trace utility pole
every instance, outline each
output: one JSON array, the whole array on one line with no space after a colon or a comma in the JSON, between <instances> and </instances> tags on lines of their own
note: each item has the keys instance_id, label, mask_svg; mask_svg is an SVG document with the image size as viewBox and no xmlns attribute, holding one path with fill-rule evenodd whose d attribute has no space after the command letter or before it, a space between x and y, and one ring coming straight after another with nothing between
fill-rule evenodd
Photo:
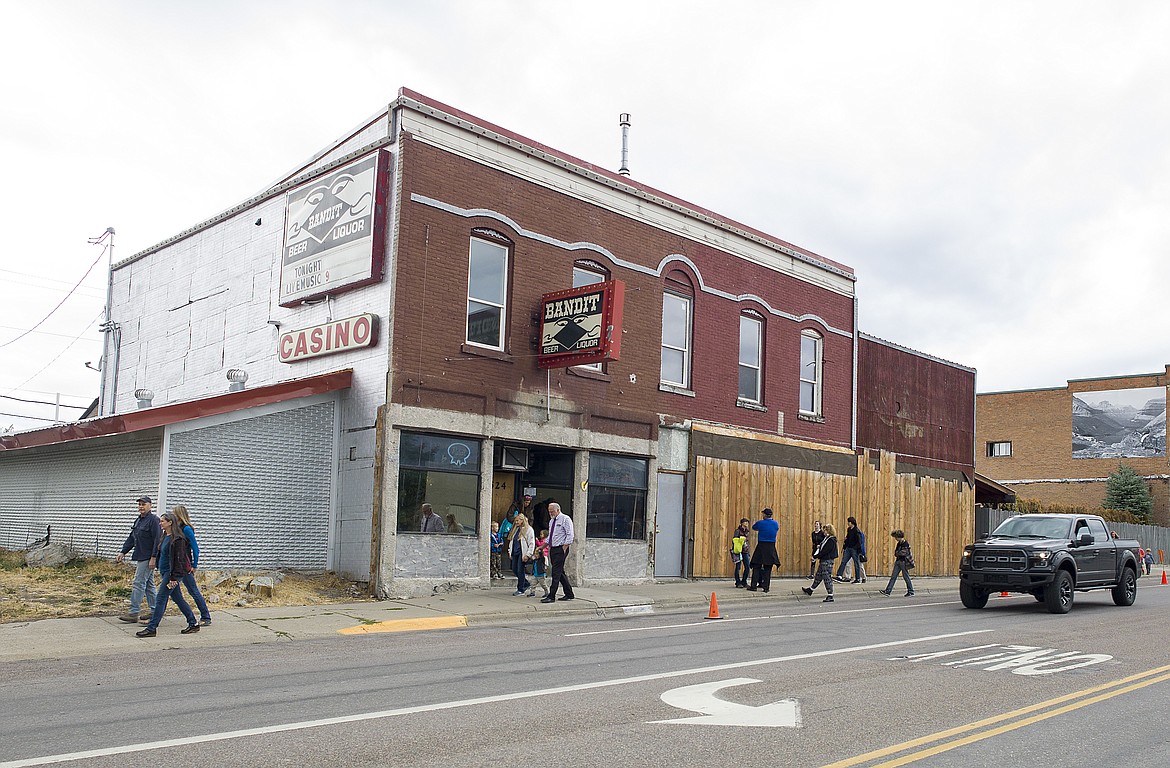
<instances>
[{"instance_id":1,"label":"utility pole","mask_svg":"<svg viewBox=\"0 0 1170 768\"><path fill-rule=\"evenodd\" d=\"M112 267L114 251L114 240L115 230L108 226L102 235L88 240L90 244L104 244L108 253L107 282L107 293L104 317L104 321L100 327L104 335L103 344L103 354L98 366L100 373L98 416L104 416L113 411L112 405L107 404L107 381L109 373L107 369L111 355L111 347L116 354L118 345L114 337L117 326L112 320L111 314L112 296ZM115 384L110 387L112 397L116 397L116 377ZM116 376L117 361L115 353L114 376Z\"/></svg>"}]
</instances>

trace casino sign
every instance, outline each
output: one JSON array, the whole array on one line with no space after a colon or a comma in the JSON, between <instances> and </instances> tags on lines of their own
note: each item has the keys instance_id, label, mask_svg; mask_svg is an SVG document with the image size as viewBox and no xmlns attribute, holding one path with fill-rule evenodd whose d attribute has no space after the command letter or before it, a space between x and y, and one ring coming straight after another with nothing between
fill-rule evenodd
<instances>
[{"instance_id":1,"label":"casino sign","mask_svg":"<svg viewBox=\"0 0 1170 768\"><path fill-rule=\"evenodd\" d=\"M541 368L556 368L619 360L624 300L624 282L613 280L547 294L543 295L540 314L541 336L538 363Z\"/></svg>"}]
</instances>

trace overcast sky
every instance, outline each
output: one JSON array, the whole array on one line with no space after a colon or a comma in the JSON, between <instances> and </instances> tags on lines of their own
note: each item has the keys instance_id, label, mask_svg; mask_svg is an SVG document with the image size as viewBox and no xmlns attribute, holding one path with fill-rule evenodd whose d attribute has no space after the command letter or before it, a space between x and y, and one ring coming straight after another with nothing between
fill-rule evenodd
<instances>
[{"instance_id":1,"label":"overcast sky","mask_svg":"<svg viewBox=\"0 0 1170 768\"><path fill-rule=\"evenodd\" d=\"M0 428L45 425L9 414L54 418L54 408L20 400L86 404L97 395L100 332L109 255L86 241L114 227L115 259L125 258L253 195L391 101L403 85L582 159L615 169L620 163L619 112L631 112L630 165L633 178L856 269L861 331L977 369L979 392L1061 386L1069 379L1161 371L1167 361L1166 262L1170 235L1170 3L1162 2L601 2L125 2L0 2L6 33L0 56L0 151L8 168L0 199L7 223L0 263Z\"/></svg>"}]
</instances>

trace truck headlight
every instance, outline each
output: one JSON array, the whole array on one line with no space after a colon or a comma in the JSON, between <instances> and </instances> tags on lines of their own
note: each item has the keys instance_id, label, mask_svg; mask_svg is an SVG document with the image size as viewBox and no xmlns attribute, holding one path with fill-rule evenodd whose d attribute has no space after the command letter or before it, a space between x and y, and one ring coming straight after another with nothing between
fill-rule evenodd
<instances>
[{"instance_id":1,"label":"truck headlight","mask_svg":"<svg viewBox=\"0 0 1170 768\"><path fill-rule=\"evenodd\" d=\"M973 548L969 547L965 547L962 554L962 558L964 562L969 562L971 558L973 552Z\"/></svg>"},{"instance_id":2,"label":"truck headlight","mask_svg":"<svg viewBox=\"0 0 1170 768\"><path fill-rule=\"evenodd\" d=\"M1035 565L1043 566L1047 565L1051 557L1051 553L1047 551L1038 552L1032 553L1031 557Z\"/></svg>"}]
</instances>

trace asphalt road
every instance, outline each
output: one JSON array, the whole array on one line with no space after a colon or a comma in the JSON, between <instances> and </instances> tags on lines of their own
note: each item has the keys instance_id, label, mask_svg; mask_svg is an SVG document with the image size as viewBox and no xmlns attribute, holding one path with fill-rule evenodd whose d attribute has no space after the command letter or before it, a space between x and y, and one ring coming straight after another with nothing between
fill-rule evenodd
<instances>
[{"instance_id":1,"label":"asphalt road","mask_svg":"<svg viewBox=\"0 0 1170 768\"><path fill-rule=\"evenodd\" d=\"M763 599L714 621L683 614L330 638L318 641L191 651L160 649L154 656L94 657L55 662L14 662L0 666L0 768L16 765L155 766L399 765L408 766L556 765L693 766L768 764L773 766L1016 765L1170 764L1162 716L1170 702L1170 652L1160 640L1170 588L1145 588L1133 607L1118 608L1106 593L1079 594L1072 613L1054 617L1029 597L994 598L984 611L963 610L956 597L841 600L834 604Z\"/></svg>"}]
</instances>

